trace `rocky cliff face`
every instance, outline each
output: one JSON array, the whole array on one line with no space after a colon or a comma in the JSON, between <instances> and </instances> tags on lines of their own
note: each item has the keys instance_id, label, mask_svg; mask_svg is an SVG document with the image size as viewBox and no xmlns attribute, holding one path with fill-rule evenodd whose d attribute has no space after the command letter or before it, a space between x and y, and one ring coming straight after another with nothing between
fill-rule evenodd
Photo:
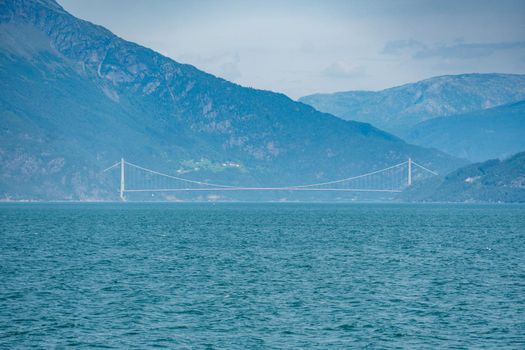
<instances>
[{"instance_id":1,"label":"rocky cliff face","mask_svg":"<svg viewBox=\"0 0 525 350\"><path fill-rule=\"evenodd\" d=\"M0 195L5 198L86 199L115 198L116 194L99 171L122 157L168 173L184 172L186 177L201 180L210 179L233 184L254 185L258 184L273 185L335 179L392 164L410 156L427 166L442 171L463 163L442 153L410 145L391 135L366 124L345 121L294 101L281 94L242 87L198 70L193 66L178 63L153 51L122 39L101 27L73 17L52 0L5 0L0 3Z\"/></svg>"}]
</instances>

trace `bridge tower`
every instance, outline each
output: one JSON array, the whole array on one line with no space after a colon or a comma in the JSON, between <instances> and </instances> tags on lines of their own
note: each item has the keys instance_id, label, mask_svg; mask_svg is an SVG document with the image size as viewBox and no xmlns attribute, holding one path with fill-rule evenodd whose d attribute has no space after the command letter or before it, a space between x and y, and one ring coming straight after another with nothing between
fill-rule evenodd
<instances>
[{"instance_id":1,"label":"bridge tower","mask_svg":"<svg viewBox=\"0 0 525 350\"><path fill-rule=\"evenodd\" d=\"M125 201L124 193L125 189L125 163L124 158L121 158L120 167L121 165L120 178L120 199L123 201Z\"/></svg>"},{"instance_id":2,"label":"bridge tower","mask_svg":"<svg viewBox=\"0 0 525 350\"><path fill-rule=\"evenodd\" d=\"M410 157L408 159L408 172L407 185L410 186L411 186L412 182L412 161Z\"/></svg>"}]
</instances>

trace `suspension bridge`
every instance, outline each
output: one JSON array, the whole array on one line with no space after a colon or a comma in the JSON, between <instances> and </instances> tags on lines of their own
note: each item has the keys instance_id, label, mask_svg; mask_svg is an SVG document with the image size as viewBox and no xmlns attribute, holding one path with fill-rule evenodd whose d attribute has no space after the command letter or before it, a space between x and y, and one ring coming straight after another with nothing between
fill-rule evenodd
<instances>
[{"instance_id":1,"label":"suspension bridge","mask_svg":"<svg viewBox=\"0 0 525 350\"><path fill-rule=\"evenodd\" d=\"M254 186L240 186L214 183L206 181L193 180L160 172L126 161L122 159L102 172L119 171L119 186L118 190L120 199L124 201L127 193L149 192L206 191L330 191L353 192L383 192L392 193L401 192L408 187L415 181L439 174L417 163L410 158L403 162L387 167L355 176L324 182L283 186Z\"/></svg>"}]
</instances>

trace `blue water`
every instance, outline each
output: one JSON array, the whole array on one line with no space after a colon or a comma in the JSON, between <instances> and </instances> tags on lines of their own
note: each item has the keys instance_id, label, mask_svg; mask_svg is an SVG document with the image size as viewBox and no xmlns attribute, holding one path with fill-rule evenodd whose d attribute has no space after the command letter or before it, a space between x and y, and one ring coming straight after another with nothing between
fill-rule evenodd
<instances>
[{"instance_id":1,"label":"blue water","mask_svg":"<svg viewBox=\"0 0 525 350\"><path fill-rule=\"evenodd\" d=\"M263 349L432 348L525 348L525 206L352 204L346 205L290 204L4 204L0 206L0 348L141 348Z\"/></svg>"}]
</instances>

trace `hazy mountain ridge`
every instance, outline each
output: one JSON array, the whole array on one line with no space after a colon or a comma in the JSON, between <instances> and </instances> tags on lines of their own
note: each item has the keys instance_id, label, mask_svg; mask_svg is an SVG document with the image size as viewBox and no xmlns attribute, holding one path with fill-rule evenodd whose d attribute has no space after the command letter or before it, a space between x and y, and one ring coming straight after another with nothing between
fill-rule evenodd
<instances>
[{"instance_id":1,"label":"hazy mountain ridge","mask_svg":"<svg viewBox=\"0 0 525 350\"><path fill-rule=\"evenodd\" d=\"M433 118L471 112L519 101L525 99L525 75L507 74L463 74L436 77L413 83L378 91L352 91L329 94L316 94L303 97L298 100L313 106L318 110L336 115L346 120L356 120L370 123L375 126L398 135L405 135L410 128L419 123Z\"/></svg>"},{"instance_id":2,"label":"hazy mountain ridge","mask_svg":"<svg viewBox=\"0 0 525 350\"><path fill-rule=\"evenodd\" d=\"M468 165L450 173L443 178L437 178L418 184L403 194L404 198L412 201L469 202L525 202L525 151L504 160L497 159Z\"/></svg>"},{"instance_id":3,"label":"hazy mountain ridge","mask_svg":"<svg viewBox=\"0 0 525 350\"><path fill-rule=\"evenodd\" d=\"M207 179L234 184L285 184L334 179L394 164L410 156L429 167L443 171L463 163L442 153L409 145L397 138L366 124L344 121L292 100L281 94L242 87L198 70L192 66L178 63L151 50L121 39L102 27L74 18L53 1L7 0L0 4L0 81L1 142L0 147L0 190L3 197L32 198L92 199L113 197L114 189L105 186L100 170L113 163L122 156L137 163L172 173L179 169L186 171L185 164L209 164L185 176L200 179ZM233 162L239 167L225 167L224 171L217 171L217 165Z\"/></svg>"},{"instance_id":4,"label":"hazy mountain ridge","mask_svg":"<svg viewBox=\"0 0 525 350\"><path fill-rule=\"evenodd\" d=\"M482 161L495 158L506 158L525 149L525 101L518 102L465 114L446 117L436 118L418 124L411 129L404 138L408 142L441 150L455 156L475 161Z\"/></svg>"}]
</instances>

